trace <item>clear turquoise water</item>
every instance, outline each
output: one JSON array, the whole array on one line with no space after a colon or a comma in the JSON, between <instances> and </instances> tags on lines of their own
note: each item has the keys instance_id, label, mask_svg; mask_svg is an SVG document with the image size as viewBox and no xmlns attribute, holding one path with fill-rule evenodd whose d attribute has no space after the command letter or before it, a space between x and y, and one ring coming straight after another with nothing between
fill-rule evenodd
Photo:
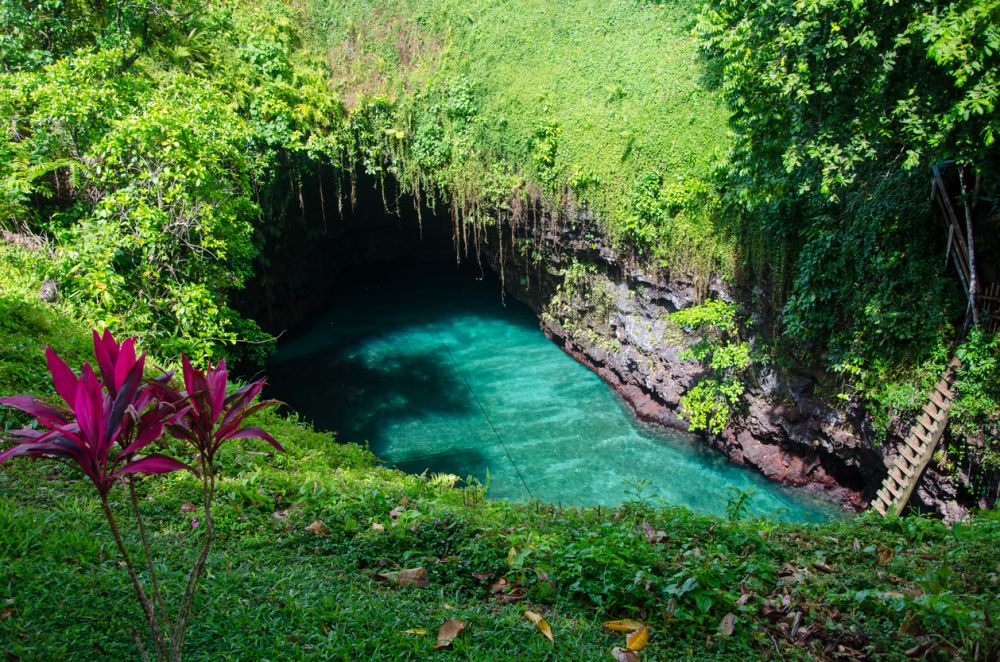
<instances>
[{"instance_id":1,"label":"clear turquoise water","mask_svg":"<svg viewBox=\"0 0 1000 662\"><path fill-rule=\"evenodd\" d=\"M295 336L282 341L268 368L272 396L283 400L323 428L338 431L340 439L365 443L389 465L414 473L449 473L489 481L489 496L513 500L534 499L568 505L616 505L633 496L635 481L650 481L642 495L705 513L722 515L734 489L754 489L750 510L794 521L823 521L840 515L841 509L808 493L773 483L751 471L731 464L723 456L684 434L649 427L636 420L607 384L547 340L529 309L509 298L502 304L498 283L450 268L398 267L358 279L342 287L326 311Z\"/></svg>"}]
</instances>

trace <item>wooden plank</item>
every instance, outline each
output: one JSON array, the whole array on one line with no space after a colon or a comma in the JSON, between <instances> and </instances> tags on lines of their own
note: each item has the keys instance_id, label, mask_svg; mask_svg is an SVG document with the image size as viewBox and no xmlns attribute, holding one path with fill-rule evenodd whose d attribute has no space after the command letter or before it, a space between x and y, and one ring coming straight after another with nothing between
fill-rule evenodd
<instances>
[{"instance_id":1,"label":"wooden plank","mask_svg":"<svg viewBox=\"0 0 1000 662\"><path fill-rule=\"evenodd\" d=\"M936 405L932 402L930 402L922 406L922 409L935 423L941 420L944 413L944 408Z\"/></svg>"}]
</instances>

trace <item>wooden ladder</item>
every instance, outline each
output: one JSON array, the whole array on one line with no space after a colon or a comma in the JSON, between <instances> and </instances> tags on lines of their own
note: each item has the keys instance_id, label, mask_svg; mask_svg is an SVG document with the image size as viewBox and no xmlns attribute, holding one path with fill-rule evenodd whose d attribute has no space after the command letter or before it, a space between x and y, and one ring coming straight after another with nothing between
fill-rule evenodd
<instances>
[{"instance_id":1,"label":"wooden ladder","mask_svg":"<svg viewBox=\"0 0 1000 662\"><path fill-rule=\"evenodd\" d=\"M941 379L935 386L922 412L899 448L899 454L870 506L884 516L897 516L901 514L943 434L948 422L948 414L954 395L951 387L956 369L961 365L958 359L953 357Z\"/></svg>"}]
</instances>

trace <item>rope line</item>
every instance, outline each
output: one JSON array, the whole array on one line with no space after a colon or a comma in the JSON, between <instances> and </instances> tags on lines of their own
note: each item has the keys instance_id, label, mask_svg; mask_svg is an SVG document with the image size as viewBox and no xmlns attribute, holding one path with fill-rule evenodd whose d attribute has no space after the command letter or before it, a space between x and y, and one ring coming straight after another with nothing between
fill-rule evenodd
<instances>
[{"instance_id":1,"label":"rope line","mask_svg":"<svg viewBox=\"0 0 1000 662\"><path fill-rule=\"evenodd\" d=\"M460 375L468 390L476 402L482 413L484 418L493 432L504 451L530 498L534 501L535 498L513 458L508 448L489 416L484 406L472 388L464 372L461 368L444 339L438 331L434 330L435 335L437 336L440 343L446 351L452 363Z\"/></svg>"}]
</instances>

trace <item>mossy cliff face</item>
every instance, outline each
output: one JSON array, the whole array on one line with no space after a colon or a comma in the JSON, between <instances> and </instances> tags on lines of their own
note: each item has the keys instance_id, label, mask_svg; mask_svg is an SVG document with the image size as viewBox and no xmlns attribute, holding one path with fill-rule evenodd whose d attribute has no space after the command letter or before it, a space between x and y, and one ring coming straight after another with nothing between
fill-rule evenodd
<instances>
[{"instance_id":1,"label":"mossy cliff face","mask_svg":"<svg viewBox=\"0 0 1000 662\"><path fill-rule=\"evenodd\" d=\"M653 268L616 246L600 231L603 225L586 209L531 218L501 226L505 239L500 243L495 229L483 253L498 271L502 270L506 289L533 308L546 335L577 360L595 371L628 402L641 419L685 431L688 426L680 411L680 397L703 376L705 369L700 363L682 356L696 338L670 320L671 313L698 303L707 295L729 301L747 294L717 278L700 278ZM872 497L895 458L906 422L882 444L876 443L861 403L843 404L822 394L834 392L823 375L804 375L765 366L754 369L744 400L721 435L707 435L703 438L737 463L754 467L771 479L824 491L851 508L863 509ZM961 480L938 472L932 463L919 483L912 504L951 521L966 516L968 503L960 503Z\"/></svg>"}]
</instances>

